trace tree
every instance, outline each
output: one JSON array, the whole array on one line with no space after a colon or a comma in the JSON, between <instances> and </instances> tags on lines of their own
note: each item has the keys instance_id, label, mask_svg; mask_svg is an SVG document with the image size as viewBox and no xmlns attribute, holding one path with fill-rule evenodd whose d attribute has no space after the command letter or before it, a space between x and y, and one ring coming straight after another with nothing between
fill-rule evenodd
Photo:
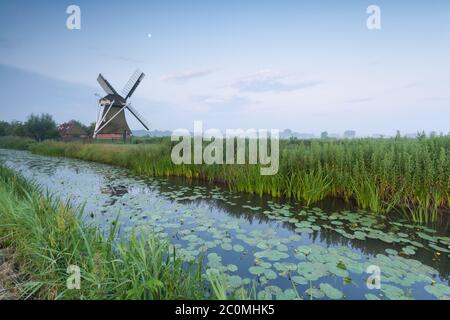
<instances>
[{"instance_id":1,"label":"tree","mask_svg":"<svg viewBox=\"0 0 450 320\"><path fill-rule=\"evenodd\" d=\"M93 122L89 125L88 126L84 126L83 128L86 132L89 137L92 137L93 136L96 124L97 123Z\"/></svg>"},{"instance_id":2,"label":"tree","mask_svg":"<svg viewBox=\"0 0 450 320\"><path fill-rule=\"evenodd\" d=\"M26 129L23 123L19 121L13 121L10 123L9 132L6 134L9 135L14 136L25 137L27 136Z\"/></svg>"},{"instance_id":3,"label":"tree","mask_svg":"<svg viewBox=\"0 0 450 320\"><path fill-rule=\"evenodd\" d=\"M28 136L35 139L37 141L41 141L47 139L58 138L58 133L56 124L51 115L47 114L43 114L39 116L31 114L25 124L24 123L25 130Z\"/></svg>"},{"instance_id":4,"label":"tree","mask_svg":"<svg viewBox=\"0 0 450 320\"><path fill-rule=\"evenodd\" d=\"M0 121L0 136L4 136L9 135L10 129L11 127L9 123L5 121Z\"/></svg>"},{"instance_id":5,"label":"tree","mask_svg":"<svg viewBox=\"0 0 450 320\"><path fill-rule=\"evenodd\" d=\"M328 137L328 133L329 132L325 131L321 133L321 139L327 139Z\"/></svg>"}]
</instances>

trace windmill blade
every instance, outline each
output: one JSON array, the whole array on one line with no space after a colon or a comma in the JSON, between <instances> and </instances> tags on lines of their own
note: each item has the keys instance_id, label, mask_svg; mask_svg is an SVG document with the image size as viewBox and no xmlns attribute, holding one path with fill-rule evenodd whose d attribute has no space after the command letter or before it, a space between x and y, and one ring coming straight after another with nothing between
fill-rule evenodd
<instances>
[{"instance_id":1,"label":"windmill blade","mask_svg":"<svg viewBox=\"0 0 450 320\"><path fill-rule=\"evenodd\" d=\"M124 105L120 110L115 113L112 117L103 124L102 124L100 128L98 128L96 132L94 134L95 137L99 131L100 132L102 130L111 122L128 106L126 105ZM109 112L109 111L110 110L106 111Z\"/></svg>"},{"instance_id":2,"label":"windmill blade","mask_svg":"<svg viewBox=\"0 0 450 320\"><path fill-rule=\"evenodd\" d=\"M150 126L146 120L140 115L134 107L129 104L126 107L133 115L145 128L148 132Z\"/></svg>"},{"instance_id":3,"label":"windmill blade","mask_svg":"<svg viewBox=\"0 0 450 320\"><path fill-rule=\"evenodd\" d=\"M101 75L103 74L99 74L97 80L100 85L104 90L107 94L113 94L117 95L117 93L110 83Z\"/></svg>"},{"instance_id":4,"label":"windmill blade","mask_svg":"<svg viewBox=\"0 0 450 320\"><path fill-rule=\"evenodd\" d=\"M102 126L103 129L103 124L109 112L115 101L113 101L108 107L105 113L104 110L107 107L105 106L101 107L101 113L99 110L99 117L96 124L94 131L94 138L101 129L98 129Z\"/></svg>"},{"instance_id":5,"label":"windmill blade","mask_svg":"<svg viewBox=\"0 0 450 320\"><path fill-rule=\"evenodd\" d=\"M145 76L145 74L138 69L133 74L128 81L122 91L122 95L126 101L132 95L138 86Z\"/></svg>"}]
</instances>

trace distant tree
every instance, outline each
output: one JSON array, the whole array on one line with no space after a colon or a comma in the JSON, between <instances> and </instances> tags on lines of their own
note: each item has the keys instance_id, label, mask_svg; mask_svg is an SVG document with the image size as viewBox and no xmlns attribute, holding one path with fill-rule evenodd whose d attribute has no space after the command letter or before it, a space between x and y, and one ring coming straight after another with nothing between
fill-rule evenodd
<instances>
[{"instance_id":1,"label":"distant tree","mask_svg":"<svg viewBox=\"0 0 450 320\"><path fill-rule=\"evenodd\" d=\"M86 129L85 131L85 126L80 122L76 120L71 120L71 121L60 124L57 129L59 134L64 140L68 140L80 138L86 138L87 136Z\"/></svg>"},{"instance_id":2,"label":"distant tree","mask_svg":"<svg viewBox=\"0 0 450 320\"><path fill-rule=\"evenodd\" d=\"M27 135L27 134L25 126L22 122L18 121L12 121L9 126L9 132L6 134L9 135L13 136L26 137Z\"/></svg>"},{"instance_id":3,"label":"distant tree","mask_svg":"<svg viewBox=\"0 0 450 320\"><path fill-rule=\"evenodd\" d=\"M11 127L9 123L5 121L0 121L0 136L4 136L9 135L10 129Z\"/></svg>"},{"instance_id":4,"label":"distant tree","mask_svg":"<svg viewBox=\"0 0 450 320\"><path fill-rule=\"evenodd\" d=\"M344 132L344 138L350 139L354 139L356 136L356 131L352 130L348 130Z\"/></svg>"},{"instance_id":5,"label":"distant tree","mask_svg":"<svg viewBox=\"0 0 450 320\"><path fill-rule=\"evenodd\" d=\"M328 133L329 132L325 131L321 133L321 139L327 139L328 137Z\"/></svg>"},{"instance_id":6,"label":"distant tree","mask_svg":"<svg viewBox=\"0 0 450 320\"><path fill-rule=\"evenodd\" d=\"M417 132L416 138L419 140L423 140L426 138L426 134L425 131L421 131L423 132Z\"/></svg>"},{"instance_id":7,"label":"distant tree","mask_svg":"<svg viewBox=\"0 0 450 320\"><path fill-rule=\"evenodd\" d=\"M37 141L41 141L47 139L57 138L59 136L56 124L51 115L47 114L43 114L39 116L31 114L25 124L24 124L27 135Z\"/></svg>"},{"instance_id":8,"label":"distant tree","mask_svg":"<svg viewBox=\"0 0 450 320\"><path fill-rule=\"evenodd\" d=\"M89 137L92 137L94 133L96 123L94 122L93 121L90 125L86 126L83 127L83 128L86 132Z\"/></svg>"}]
</instances>

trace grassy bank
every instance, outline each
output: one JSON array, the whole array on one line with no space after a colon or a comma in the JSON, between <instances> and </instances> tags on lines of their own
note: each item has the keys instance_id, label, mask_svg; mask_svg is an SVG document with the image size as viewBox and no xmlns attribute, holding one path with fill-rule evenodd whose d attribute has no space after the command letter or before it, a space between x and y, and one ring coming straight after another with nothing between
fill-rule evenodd
<instances>
[{"instance_id":1,"label":"grassy bank","mask_svg":"<svg viewBox=\"0 0 450 320\"><path fill-rule=\"evenodd\" d=\"M127 242L117 238L117 230L112 231L109 237L104 237L96 228L83 225L80 218L80 212L55 198L42 196L37 188L19 177L13 172L0 166L0 248L6 248L12 252L17 275L13 290L23 298L64 299L204 299L206 294L205 284L201 277L199 263L187 268L169 249L168 244L155 239L137 239L133 237ZM73 264L81 269L81 290L69 290L66 285L68 277L67 268Z\"/></svg>"},{"instance_id":2,"label":"grassy bank","mask_svg":"<svg viewBox=\"0 0 450 320\"><path fill-rule=\"evenodd\" d=\"M409 139L402 138L388 139L327 140L300 141L296 140L282 141L280 145L280 168L278 174L273 176L261 176L259 167L254 165L173 165L170 154L173 143L168 139L147 139L145 144L121 145L47 142L29 145L32 152L44 155L69 157L121 166L133 170L136 174L152 176L180 176L224 183L233 191L248 192L260 195L267 194L277 197L292 198L308 205L328 197L337 197L354 202L361 208L383 213L388 212L395 208L403 211L418 221L424 221L432 218L439 212L448 212L450 208L449 188L450 184L450 135L431 138Z\"/></svg>"}]
</instances>

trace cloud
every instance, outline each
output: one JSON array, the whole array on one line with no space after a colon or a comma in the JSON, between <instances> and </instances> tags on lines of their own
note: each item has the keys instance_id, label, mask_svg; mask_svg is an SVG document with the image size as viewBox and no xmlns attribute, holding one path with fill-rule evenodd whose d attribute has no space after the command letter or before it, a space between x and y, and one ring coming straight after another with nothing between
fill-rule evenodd
<instances>
[{"instance_id":1,"label":"cloud","mask_svg":"<svg viewBox=\"0 0 450 320\"><path fill-rule=\"evenodd\" d=\"M446 101L450 100L450 97L434 96L429 96L431 97L427 97L423 98L423 100L430 101L438 102L441 101Z\"/></svg>"},{"instance_id":2,"label":"cloud","mask_svg":"<svg viewBox=\"0 0 450 320\"><path fill-rule=\"evenodd\" d=\"M180 73L176 73L164 75L163 74L160 78L161 81L174 82L183 83L193 79L203 77L211 74L215 71L208 69L204 70L195 70L197 71L192 70L186 71Z\"/></svg>"},{"instance_id":3,"label":"cloud","mask_svg":"<svg viewBox=\"0 0 450 320\"><path fill-rule=\"evenodd\" d=\"M373 98L354 98L356 99L352 99L344 101L345 103L350 104L355 104L359 103L370 102L374 100Z\"/></svg>"},{"instance_id":4,"label":"cloud","mask_svg":"<svg viewBox=\"0 0 450 320\"><path fill-rule=\"evenodd\" d=\"M5 108L1 110L1 119L9 121L15 119L23 121L32 113L36 114L47 113L52 114L57 122L63 122L72 119L76 119L81 121L86 124L95 121L96 113L96 102L93 94L95 89L89 86L69 82L52 78L42 74L19 68L0 64L0 82L2 86L0 93L0 99L6 106L13 106L10 108ZM29 103L34 100L37 103Z\"/></svg>"},{"instance_id":5,"label":"cloud","mask_svg":"<svg viewBox=\"0 0 450 320\"><path fill-rule=\"evenodd\" d=\"M210 110L230 112L241 110L242 107L255 104L256 102L244 97L237 95L226 96L222 95L202 95L198 96L193 96L189 99L194 102L194 104L206 107Z\"/></svg>"},{"instance_id":6,"label":"cloud","mask_svg":"<svg viewBox=\"0 0 450 320\"><path fill-rule=\"evenodd\" d=\"M243 77L230 86L237 89L241 92L286 92L298 90L316 86L322 83L318 81L289 83L285 80L288 76L268 70L263 70L251 75Z\"/></svg>"},{"instance_id":7,"label":"cloud","mask_svg":"<svg viewBox=\"0 0 450 320\"><path fill-rule=\"evenodd\" d=\"M145 62L142 60L135 59L130 57L120 56L115 56L108 54L103 54L105 53L99 55L101 57L117 61L130 62L136 64L140 64Z\"/></svg>"},{"instance_id":8,"label":"cloud","mask_svg":"<svg viewBox=\"0 0 450 320\"><path fill-rule=\"evenodd\" d=\"M403 89L409 89L417 87L419 84L420 83L414 82L413 83L409 83L403 86Z\"/></svg>"}]
</instances>

